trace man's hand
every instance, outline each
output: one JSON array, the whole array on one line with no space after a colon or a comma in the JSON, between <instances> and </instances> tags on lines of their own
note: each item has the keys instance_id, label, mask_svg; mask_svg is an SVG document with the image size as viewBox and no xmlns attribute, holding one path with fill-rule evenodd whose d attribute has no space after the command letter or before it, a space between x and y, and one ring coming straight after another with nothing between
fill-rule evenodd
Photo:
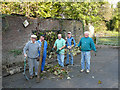
<instances>
[{"instance_id":1,"label":"man's hand","mask_svg":"<svg viewBox=\"0 0 120 90\"><path fill-rule=\"evenodd\" d=\"M70 46L73 47L74 47L74 45Z\"/></svg>"},{"instance_id":2,"label":"man's hand","mask_svg":"<svg viewBox=\"0 0 120 90\"><path fill-rule=\"evenodd\" d=\"M96 57L96 52L95 55Z\"/></svg>"},{"instance_id":3,"label":"man's hand","mask_svg":"<svg viewBox=\"0 0 120 90\"><path fill-rule=\"evenodd\" d=\"M95 51L95 57L97 52L98 51Z\"/></svg>"},{"instance_id":4,"label":"man's hand","mask_svg":"<svg viewBox=\"0 0 120 90\"><path fill-rule=\"evenodd\" d=\"M69 46L66 48L71 49L71 47Z\"/></svg>"},{"instance_id":5,"label":"man's hand","mask_svg":"<svg viewBox=\"0 0 120 90\"><path fill-rule=\"evenodd\" d=\"M62 48L59 48L60 51Z\"/></svg>"},{"instance_id":6,"label":"man's hand","mask_svg":"<svg viewBox=\"0 0 120 90\"><path fill-rule=\"evenodd\" d=\"M27 54L24 54L24 57L27 57Z\"/></svg>"},{"instance_id":7,"label":"man's hand","mask_svg":"<svg viewBox=\"0 0 120 90\"><path fill-rule=\"evenodd\" d=\"M69 47L70 50L72 47Z\"/></svg>"},{"instance_id":8,"label":"man's hand","mask_svg":"<svg viewBox=\"0 0 120 90\"><path fill-rule=\"evenodd\" d=\"M94 50L91 50L91 54L93 51Z\"/></svg>"}]
</instances>

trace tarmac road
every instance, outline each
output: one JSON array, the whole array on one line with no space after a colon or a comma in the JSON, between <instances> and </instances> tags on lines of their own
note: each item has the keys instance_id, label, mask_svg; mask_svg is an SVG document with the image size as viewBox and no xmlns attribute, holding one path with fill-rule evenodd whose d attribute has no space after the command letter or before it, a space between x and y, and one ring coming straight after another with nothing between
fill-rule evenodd
<instances>
[{"instance_id":1,"label":"tarmac road","mask_svg":"<svg viewBox=\"0 0 120 90\"><path fill-rule=\"evenodd\" d=\"M62 79L52 78L51 80L52 75L49 75L48 78L43 79L40 83L36 83L36 79L35 78L29 81L26 81L24 78L23 74L21 73L6 77L4 77L2 83L4 88L118 88L118 49L106 48L99 48L97 54L97 56L94 55L94 53L92 53L91 64L91 70L89 74L85 73L87 72L80 73L80 55L75 56L74 59L74 66L69 66L67 67L71 69L71 73L70 71L69 76L72 78L69 80L66 78Z\"/></svg>"}]
</instances>

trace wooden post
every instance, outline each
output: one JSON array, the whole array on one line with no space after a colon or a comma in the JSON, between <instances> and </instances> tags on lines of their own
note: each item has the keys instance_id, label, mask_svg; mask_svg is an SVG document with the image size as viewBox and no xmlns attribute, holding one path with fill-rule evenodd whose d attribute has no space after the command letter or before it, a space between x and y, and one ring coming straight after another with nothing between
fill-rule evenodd
<instances>
[{"instance_id":1,"label":"wooden post","mask_svg":"<svg viewBox=\"0 0 120 90\"><path fill-rule=\"evenodd\" d=\"M40 57L38 69L37 79L36 82L39 83L40 81L41 68L43 56L44 48L44 41L42 41L42 44L40 53Z\"/></svg>"}]
</instances>

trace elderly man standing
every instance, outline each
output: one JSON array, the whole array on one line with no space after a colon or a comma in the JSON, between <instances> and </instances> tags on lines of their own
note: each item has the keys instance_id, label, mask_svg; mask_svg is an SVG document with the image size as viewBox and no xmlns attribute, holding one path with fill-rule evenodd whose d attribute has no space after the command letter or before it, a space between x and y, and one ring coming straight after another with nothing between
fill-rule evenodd
<instances>
[{"instance_id":1,"label":"elderly man standing","mask_svg":"<svg viewBox=\"0 0 120 90\"><path fill-rule=\"evenodd\" d=\"M37 61L38 55L39 57L38 51L40 51L40 46L38 42L36 40L37 36L35 35L31 35L31 39L25 46L23 50L24 52L24 57L28 57L28 63L29 67L30 79L34 78L33 77L33 68L35 65L35 76L37 76L38 69L38 65ZM28 51L28 54L25 52Z\"/></svg>"},{"instance_id":2,"label":"elderly man standing","mask_svg":"<svg viewBox=\"0 0 120 90\"><path fill-rule=\"evenodd\" d=\"M42 42L44 42L44 48L42 61L41 71L45 70L44 69L46 59L47 53L47 41L43 38L45 38L45 35L41 35L40 39L37 41L39 43L40 47L42 46ZM39 54L40 57L40 51L38 52Z\"/></svg>"},{"instance_id":3,"label":"elderly man standing","mask_svg":"<svg viewBox=\"0 0 120 90\"><path fill-rule=\"evenodd\" d=\"M65 44L65 40L63 39L61 34L58 34L58 39L55 41L53 49L56 47L57 47L57 54L58 64L62 67L64 67L64 52Z\"/></svg>"},{"instance_id":4,"label":"elderly man standing","mask_svg":"<svg viewBox=\"0 0 120 90\"><path fill-rule=\"evenodd\" d=\"M71 53L72 47L74 47L76 45L75 40L71 35L71 32L68 32L68 36L66 42L66 46L69 51L68 53L67 51L67 57L66 66L69 65L69 55L71 57L70 64L73 65L73 54Z\"/></svg>"},{"instance_id":5,"label":"elderly man standing","mask_svg":"<svg viewBox=\"0 0 120 90\"><path fill-rule=\"evenodd\" d=\"M93 50L96 52L96 49L93 41L92 38L89 37L89 32L87 31L84 32L84 37L82 38L81 39L78 45L79 48L81 45L81 72L83 72L85 68L85 59L86 61L86 72L89 73L90 71L90 57L91 59L90 51Z\"/></svg>"}]
</instances>

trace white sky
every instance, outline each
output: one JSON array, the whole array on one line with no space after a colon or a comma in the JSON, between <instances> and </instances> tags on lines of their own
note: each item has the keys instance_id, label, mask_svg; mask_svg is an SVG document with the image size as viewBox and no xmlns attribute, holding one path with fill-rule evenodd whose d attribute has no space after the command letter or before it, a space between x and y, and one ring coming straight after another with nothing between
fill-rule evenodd
<instances>
[{"instance_id":1,"label":"white sky","mask_svg":"<svg viewBox=\"0 0 120 90\"><path fill-rule=\"evenodd\" d=\"M120 0L107 0L111 5L112 3L114 8L115 8L117 4L118 1L119 3Z\"/></svg>"}]
</instances>

